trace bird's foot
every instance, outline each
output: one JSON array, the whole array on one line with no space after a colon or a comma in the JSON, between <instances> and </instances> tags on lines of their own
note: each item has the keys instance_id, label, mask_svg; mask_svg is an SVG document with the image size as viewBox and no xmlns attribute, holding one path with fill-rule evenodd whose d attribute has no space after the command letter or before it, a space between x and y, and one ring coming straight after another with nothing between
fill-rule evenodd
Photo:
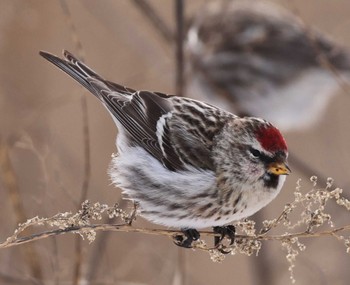
<instances>
[{"instance_id":1,"label":"bird's foot","mask_svg":"<svg viewBox=\"0 0 350 285\"><path fill-rule=\"evenodd\" d=\"M215 233L220 234L220 236L215 236L214 239L214 244L215 248L219 250L221 253L226 254L230 253L230 251L227 251L223 249L224 245L222 243L223 239L226 237L230 240L229 245L229 246L233 245L235 238L235 226L231 225L227 225L229 226L219 226L213 227L214 234Z\"/></svg>"},{"instance_id":2,"label":"bird's foot","mask_svg":"<svg viewBox=\"0 0 350 285\"><path fill-rule=\"evenodd\" d=\"M183 234L184 235L178 234L174 236L174 243L178 246L186 248L192 248L192 243L200 238L200 235L198 231L194 229L183 229L181 230Z\"/></svg>"}]
</instances>

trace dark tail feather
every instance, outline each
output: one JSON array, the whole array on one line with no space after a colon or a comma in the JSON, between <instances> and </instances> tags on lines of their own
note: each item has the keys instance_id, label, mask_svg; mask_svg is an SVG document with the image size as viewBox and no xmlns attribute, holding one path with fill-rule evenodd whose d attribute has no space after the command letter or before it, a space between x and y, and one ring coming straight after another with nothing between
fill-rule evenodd
<instances>
[{"instance_id":1,"label":"dark tail feather","mask_svg":"<svg viewBox=\"0 0 350 285\"><path fill-rule=\"evenodd\" d=\"M47 60L69 75L87 89L93 94L97 97L99 97L96 91L90 83L91 82L87 79L92 77L92 78L104 80L91 69L67 51L63 50L63 54L66 59L62 59L54 55L44 51L40 51L39 54Z\"/></svg>"}]
</instances>

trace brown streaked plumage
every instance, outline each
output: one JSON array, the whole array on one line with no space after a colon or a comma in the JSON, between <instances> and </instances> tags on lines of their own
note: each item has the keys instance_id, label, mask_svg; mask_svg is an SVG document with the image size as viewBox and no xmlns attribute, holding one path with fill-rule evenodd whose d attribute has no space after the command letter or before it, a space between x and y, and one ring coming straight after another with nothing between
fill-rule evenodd
<instances>
[{"instance_id":1,"label":"brown streaked plumage","mask_svg":"<svg viewBox=\"0 0 350 285\"><path fill-rule=\"evenodd\" d=\"M46 52L39 52L44 57L80 83L99 99L111 114L119 130L117 140L118 155L114 157L109 171L112 181L130 198L138 202L143 216L155 223L182 228L200 228L212 226L220 226L251 215L269 203L279 192L289 171L286 161L287 157L287 146L282 136L274 126L261 119L248 117L242 118L206 103L187 98L167 95L157 92L137 91L103 79L71 54L65 51L64 60ZM272 163L281 163L281 173L273 173Z\"/></svg>"}]
</instances>

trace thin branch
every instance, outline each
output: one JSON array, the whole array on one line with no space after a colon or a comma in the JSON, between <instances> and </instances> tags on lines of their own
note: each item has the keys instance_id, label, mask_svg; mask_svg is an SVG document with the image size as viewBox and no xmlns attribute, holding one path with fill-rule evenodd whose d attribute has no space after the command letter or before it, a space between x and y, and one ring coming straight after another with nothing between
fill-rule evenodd
<instances>
[{"instance_id":1,"label":"thin branch","mask_svg":"<svg viewBox=\"0 0 350 285\"><path fill-rule=\"evenodd\" d=\"M82 119L83 125L82 123L84 162L84 174L81 192L80 202L86 201L89 186L91 171L90 143L90 131L88 121L88 111L87 100L85 94L82 94L81 99ZM83 46L79 38L73 21L72 20L73 18L71 14L68 6L65 0L60 0L61 7L66 20L68 26L71 32L72 41L75 45L78 52L80 58L84 61L85 57L85 54ZM82 247L81 239L77 237L75 244L75 259L74 280L73 284L78 284L81 279L82 271L81 273L83 260Z\"/></svg>"},{"instance_id":2,"label":"thin branch","mask_svg":"<svg viewBox=\"0 0 350 285\"><path fill-rule=\"evenodd\" d=\"M82 61L85 61L85 52L82 44L80 40L79 39L78 34L76 30L76 28L72 20L73 18L71 14L68 6L66 1L64 0L60 0L59 2L61 6L61 8L65 17L65 18L67 25L71 32L71 38L77 50L77 53L79 57Z\"/></svg>"},{"instance_id":3,"label":"thin branch","mask_svg":"<svg viewBox=\"0 0 350 285\"><path fill-rule=\"evenodd\" d=\"M172 281L172 285L183 285L187 284L186 275L186 253L183 249L179 247L177 250L177 255L176 262L175 266L173 279Z\"/></svg>"},{"instance_id":4,"label":"thin branch","mask_svg":"<svg viewBox=\"0 0 350 285\"><path fill-rule=\"evenodd\" d=\"M152 6L147 0L133 0L134 5L139 8L151 23L155 29L167 43L172 44L174 41L174 35L172 31L167 25L164 20L160 17L156 11Z\"/></svg>"},{"instance_id":5,"label":"thin branch","mask_svg":"<svg viewBox=\"0 0 350 285\"><path fill-rule=\"evenodd\" d=\"M274 283L273 273L274 269L273 263L270 257L271 257L272 253L267 248L262 248L259 250L259 254L250 260L250 267L254 270L255 274L252 275L253 280L253 284L259 285L272 284ZM252 217L256 224L262 224L266 217L266 208L263 208Z\"/></svg>"},{"instance_id":6,"label":"thin branch","mask_svg":"<svg viewBox=\"0 0 350 285\"><path fill-rule=\"evenodd\" d=\"M350 81L341 74L336 66L332 63L330 61L326 54L320 48L319 44L317 43L316 36L315 32L311 29L309 28L310 26L308 23L301 15L298 8L294 5L291 9L296 16L302 20L304 30L308 37L309 41L317 56L317 59L320 65L321 66L326 70L327 70L332 74L333 74L339 85L343 90L345 93L350 94Z\"/></svg>"},{"instance_id":7,"label":"thin branch","mask_svg":"<svg viewBox=\"0 0 350 285\"><path fill-rule=\"evenodd\" d=\"M81 202L85 201L87 197L87 191L88 191L91 172L90 142L90 131L88 121L88 110L86 96L83 94L81 97L82 118L83 124L82 129L84 150L83 148L85 164L84 165L84 175L81 194L80 201ZM70 12L69 8L65 0L60 0L61 7L66 19L67 24L71 32L72 41L75 45L78 52L79 57L83 62L85 59L85 52L82 44L77 34L76 28L72 20L72 16Z\"/></svg>"},{"instance_id":8,"label":"thin branch","mask_svg":"<svg viewBox=\"0 0 350 285\"><path fill-rule=\"evenodd\" d=\"M176 95L181 96L183 96L184 84L184 78L183 74L184 68L184 16L184 4L183 0L175 0L175 7L176 29L176 52L175 50L176 58Z\"/></svg>"},{"instance_id":9,"label":"thin branch","mask_svg":"<svg viewBox=\"0 0 350 285\"><path fill-rule=\"evenodd\" d=\"M89 261L87 265L88 267L86 271L87 272L86 279L90 281L89 285L93 279L94 280L99 269L100 256L104 256L103 255L107 248L108 243L110 236L111 232L105 231L100 234L100 235L96 237L96 241L94 243L94 247L91 252L89 259ZM123 199L121 199L118 203L119 207L124 208L126 208L127 204L127 200ZM111 219L109 217L105 217L104 221L107 223L107 222L112 223L112 224L116 222L117 218L115 217Z\"/></svg>"},{"instance_id":10,"label":"thin branch","mask_svg":"<svg viewBox=\"0 0 350 285\"><path fill-rule=\"evenodd\" d=\"M9 146L5 141L0 138L0 175L3 181L4 186L7 188L9 195L10 200L14 210L16 221L18 223L25 221L27 219L23 205L17 180L16 174L11 161L9 151ZM30 245L30 246L23 248L23 253L29 267L34 278L41 283L43 278L42 274L42 270L41 266L39 262L40 258L35 248Z\"/></svg>"},{"instance_id":11,"label":"thin branch","mask_svg":"<svg viewBox=\"0 0 350 285\"><path fill-rule=\"evenodd\" d=\"M184 9L185 9L183 0L175 0L175 12L176 34L176 48L175 52L176 70L175 87L175 91L178 96L184 96L184 34ZM186 264L186 259L185 252L179 248L177 251L177 257L175 269L174 274L174 284L184 285L186 281L186 276L185 272Z\"/></svg>"},{"instance_id":12,"label":"thin branch","mask_svg":"<svg viewBox=\"0 0 350 285\"><path fill-rule=\"evenodd\" d=\"M63 229L58 229L36 233L31 235L16 238L10 241L7 241L0 243L0 249L8 248L32 242L69 233L77 233L80 231L89 230L100 231L121 232L136 233L140 233L148 235L153 235L164 236L172 238L176 235L184 234L180 231L176 230L141 228L133 227L126 223L122 223L120 224L94 224L82 226L75 226ZM267 235L263 234L253 235L243 235L237 234L235 237L236 240L242 239L260 241L280 241L289 240L295 238L310 238L330 236L334 236L339 233L343 232L350 231L350 225L347 225L335 228L331 230L327 230L318 232L307 232L303 231L299 232L280 235ZM208 236L210 237L219 236L218 234L211 231L200 231L200 236ZM205 250L210 250L213 248L208 248Z\"/></svg>"},{"instance_id":13,"label":"thin branch","mask_svg":"<svg viewBox=\"0 0 350 285\"><path fill-rule=\"evenodd\" d=\"M82 202L86 200L89 187L90 178L91 174L91 168L90 135L90 130L88 122L88 109L86 97L83 95L81 98L82 118L83 126L82 134L83 132L84 149L83 149L85 161L84 162L84 175L81 192L80 202Z\"/></svg>"}]
</instances>

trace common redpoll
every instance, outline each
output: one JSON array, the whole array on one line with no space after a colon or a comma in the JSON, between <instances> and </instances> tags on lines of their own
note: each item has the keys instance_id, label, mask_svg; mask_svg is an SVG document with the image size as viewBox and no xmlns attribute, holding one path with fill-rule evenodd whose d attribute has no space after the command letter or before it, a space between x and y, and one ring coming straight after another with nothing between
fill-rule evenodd
<instances>
[{"instance_id":1,"label":"common redpoll","mask_svg":"<svg viewBox=\"0 0 350 285\"><path fill-rule=\"evenodd\" d=\"M287 145L279 130L267 121L251 117L241 118L208 104L188 98L167 95L157 92L137 91L103 79L91 69L68 52L64 51L65 60L45 52L39 52L42 56L79 82L101 101L112 116L118 128L117 142L118 154L112 161L109 173L114 184L122 189L125 194L139 204L141 215L155 223L175 227L190 229L219 226L250 216L272 201L280 191L287 175L290 171L286 163L287 157ZM198 238L196 231L187 230L187 237Z\"/></svg>"},{"instance_id":2,"label":"common redpoll","mask_svg":"<svg viewBox=\"0 0 350 285\"><path fill-rule=\"evenodd\" d=\"M350 53L317 31L308 29L301 20L288 11L269 2L259 1L226 1L213 1L201 8L192 20L188 33L187 50L189 67L188 94L197 99L205 100L238 114L247 114L263 118L268 120L283 130L297 129L308 127L321 116L331 97L340 86L334 74L321 65L320 59L322 56L338 70L340 74L349 75L350 67Z\"/></svg>"}]
</instances>

